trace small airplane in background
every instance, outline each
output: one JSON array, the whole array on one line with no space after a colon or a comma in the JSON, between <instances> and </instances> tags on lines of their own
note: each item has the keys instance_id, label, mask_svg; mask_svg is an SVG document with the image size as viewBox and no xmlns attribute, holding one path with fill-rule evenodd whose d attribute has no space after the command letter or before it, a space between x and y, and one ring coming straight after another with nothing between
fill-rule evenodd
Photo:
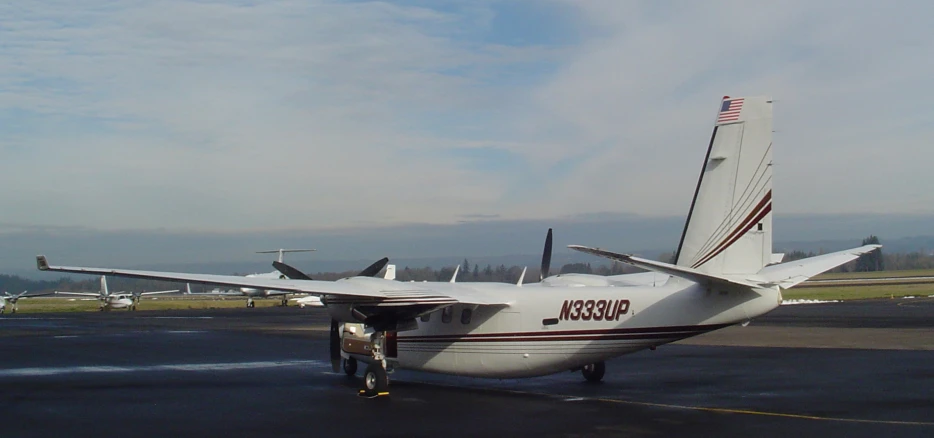
<instances>
[{"instance_id":1,"label":"small airplane in background","mask_svg":"<svg viewBox=\"0 0 934 438\"><path fill-rule=\"evenodd\" d=\"M783 291L825 271L880 248L875 244L775 265L772 250L772 99L767 97L722 98L674 263L664 263L597 248L570 246L576 250L636 266L653 272L613 278L578 277L573 283L550 282L546 268L539 286L506 283L400 282L360 275L335 281L317 281L281 263L273 263L284 279L50 265L45 256L37 256L38 270L178 281L318 295L331 317L330 354L333 370L338 371L343 358L346 374L355 374L357 360L366 363L361 394L370 397L388 395L389 373L400 368L455 375L494 378L534 377L578 369L587 381L600 381L606 371L605 360L749 321L780 306Z\"/></svg>"},{"instance_id":2,"label":"small airplane in background","mask_svg":"<svg viewBox=\"0 0 934 438\"><path fill-rule=\"evenodd\" d=\"M108 311L114 309L125 309L133 311L137 310L139 303L141 297L152 295L179 292L179 290L169 290L145 292L110 292L107 285L106 276L102 275L100 280L101 288L98 293L86 292L54 291L55 294L77 296L96 297L99 302L99 311Z\"/></svg>"},{"instance_id":3,"label":"small airplane in background","mask_svg":"<svg viewBox=\"0 0 934 438\"><path fill-rule=\"evenodd\" d=\"M18 309L17 302L19 299L50 295L54 294L52 292L29 295L26 295L28 291L23 291L22 293L14 295L6 291L0 298L0 314L3 314L8 306L10 306L11 314L15 314Z\"/></svg>"}]
</instances>

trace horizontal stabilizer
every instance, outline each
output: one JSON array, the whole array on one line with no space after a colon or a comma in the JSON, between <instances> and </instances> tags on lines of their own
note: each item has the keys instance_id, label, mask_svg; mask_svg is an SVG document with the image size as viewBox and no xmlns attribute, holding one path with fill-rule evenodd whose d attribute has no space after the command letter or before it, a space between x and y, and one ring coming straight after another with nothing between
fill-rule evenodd
<instances>
[{"instance_id":1,"label":"horizontal stabilizer","mask_svg":"<svg viewBox=\"0 0 934 438\"><path fill-rule=\"evenodd\" d=\"M785 289L792 287L814 276L856 259L860 256L878 249L882 245L867 245L861 247L822 255L788 262L765 267L755 276L759 279L770 284L776 284Z\"/></svg>"},{"instance_id":2,"label":"horizontal stabilizer","mask_svg":"<svg viewBox=\"0 0 934 438\"><path fill-rule=\"evenodd\" d=\"M662 273L681 278L698 283L716 283L747 287L759 287L758 284L706 273L688 267L669 264L604 250L577 245L569 245L568 248L585 253L590 254L624 263L648 270Z\"/></svg>"}]
</instances>

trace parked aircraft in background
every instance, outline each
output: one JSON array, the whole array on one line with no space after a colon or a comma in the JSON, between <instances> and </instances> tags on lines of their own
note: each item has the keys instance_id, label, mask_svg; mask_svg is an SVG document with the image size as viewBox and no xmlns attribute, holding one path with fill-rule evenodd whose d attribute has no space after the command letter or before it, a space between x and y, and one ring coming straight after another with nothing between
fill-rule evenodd
<instances>
[{"instance_id":1,"label":"parked aircraft in background","mask_svg":"<svg viewBox=\"0 0 934 438\"><path fill-rule=\"evenodd\" d=\"M247 297L247 307L251 308L255 307L254 298L268 298L279 297L282 306L286 306L288 302L287 296L290 292L271 289L263 289L247 287L241 287L240 292ZM285 253L309 252L317 251L314 249L280 249L274 250L257 251L258 254L278 254L278 262L282 264ZM275 270L271 272L245 275L248 278L271 279L279 279L286 278L281 272Z\"/></svg>"},{"instance_id":2,"label":"parked aircraft in background","mask_svg":"<svg viewBox=\"0 0 934 438\"><path fill-rule=\"evenodd\" d=\"M772 264L772 100L766 97L724 98L720 101L717 116L674 264L666 263L579 245L572 248L646 269L659 275L651 280L633 276L612 285L542 284L537 287L501 283L401 282L358 276L334 281L317 281L285 273L288 279L279 279L50 265L44 256L36 257L39 270L110 275L191 282L319 295L331 316L331 363L337 372L343 358L347 374L355 373L357 360L367 363L361 393L369 396L388 395L388 372L398 368L489 378L531 377L578 369L589 382L602 380L607 359L752 320L780 306L783 290L880 247L871 245L781 264Z\"/></svg>"},{"instance_id":3,"label":"parked aircraft in background","mask_svg":"<svg viewBox=\"0 0 934 438\"><path fill-rule=\"evenodd\" d=\"M8 306L10 307L11 314L15 314L18 309L17 303L19 299L36 297L41 296L52 295L52 293L43 293L30 295L26 295L28 291L23 291L22 293L14 295L7 292L0 296L0 314L3 314Z\"/></svg>"},{"instance_id":4,"label":"parked aircraft in background","mask_svg":"<svg viewBox=\"0 0 934 438\"><path fill-rule=\"evenodd\" d=\"M99 310L103 311L107 310L118 309L137 310L141 296L145 296L178 292L178 290L169 290L145 292L110 292L107 285L106 276L102 275L100 280L101 288L98 293L86 292L55 291L55 294L77 296L96 297L99 302Z\"/></svg>"},{"instance_id":5,"label":"parked aircraft in background","mask_svg":"<svg viewBox=\"0 0 934 438\"><path fill-rule=\"evenodd\" d=\"M312 295L296 298L292 298L301 309L307 306L314 307L325 307L319 296ZM386 266L386 270L383 278L387 280L395 280L395 272L396 266L391 264ZM289 267L283 269L284 271L292 273L294 276L296 272L301 272L296 269L289 266ZM297 279L311 279L302 272L300 277L306 277ZM376 263L381 263L384 261L382 260Z\"/></svg>"}]
</instances>

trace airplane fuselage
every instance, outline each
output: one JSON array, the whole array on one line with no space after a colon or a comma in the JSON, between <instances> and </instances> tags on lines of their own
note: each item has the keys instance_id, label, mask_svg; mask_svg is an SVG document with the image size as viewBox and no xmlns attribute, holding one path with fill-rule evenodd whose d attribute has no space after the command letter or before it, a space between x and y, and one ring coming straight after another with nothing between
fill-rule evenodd
<instances>
[{"instance_id":1,"label":"airplane fuselage","mask_svg":"<svg viewBox=\"0 0 934 438\"><path fill-rule=\"evenodd\" d=\"M514 299L509 307L481 306L457 304L418 319L418 328L387 337L383 347L390 363L399 368L468 376L498 378L533 377L575 369L585 365L747 321L770 311L780 304L780 293L775 289L740 290L710 289L695 283L677 280L658 287L520 287L492 284L466 286L498 294L507 294ZM346 320L347 309L340 306L328 306L332 316ZM353 356L359 360L370 361L369 357Z\"/></svg>"},{"instance_id":2,"label":"airplane fuselage","mask_svg":"<svg viewBox=\"0 0 934 438\"><path fill-rule=\"evenodd\" d=\"M272 296L282 295L286 293L284 292L272 290L243 287L239 291L245 296L251 298L266 298ZM246 275L247 278L282 279L286 278L285 276L277 271L275 271L268 273Z\"/></svg>"},{"instance_id":3,"label":"airplane fuselage","mask_svg":"<svg viewBox=\"0 0 934 438\"><path fill-rule=\"evenodd\" d=\"M125 309L129 308L133 306L133 301L131 297L127 295L117 294L119 295L112 295L108 296L102 300L102 306L107 309Z\"/></svg>"}]
</instances>

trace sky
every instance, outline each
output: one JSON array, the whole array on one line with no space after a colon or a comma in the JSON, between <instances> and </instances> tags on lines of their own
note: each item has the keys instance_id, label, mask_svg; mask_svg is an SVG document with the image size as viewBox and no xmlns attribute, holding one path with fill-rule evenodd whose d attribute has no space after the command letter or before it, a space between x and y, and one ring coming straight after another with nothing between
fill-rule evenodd
<instances>
[{"instance_id":1,"label":"sky","mask_svg":"<svg viewBox=\"0 0 934 438\"><path fill-rule=\"evenodd\" d=\"M8 1L0 5L0 234L69 229L122 232L234 233L520 220L543 220L605 214L669 217L686 215L720 97L765 94L775 97L775 209L782 214L934 214L931 141L934 137L934 30L934 5L927 2L812 1L762 2L726 1L404 1L396 2L289 0L235 1Z\"/></svg>"}]
</instances>

